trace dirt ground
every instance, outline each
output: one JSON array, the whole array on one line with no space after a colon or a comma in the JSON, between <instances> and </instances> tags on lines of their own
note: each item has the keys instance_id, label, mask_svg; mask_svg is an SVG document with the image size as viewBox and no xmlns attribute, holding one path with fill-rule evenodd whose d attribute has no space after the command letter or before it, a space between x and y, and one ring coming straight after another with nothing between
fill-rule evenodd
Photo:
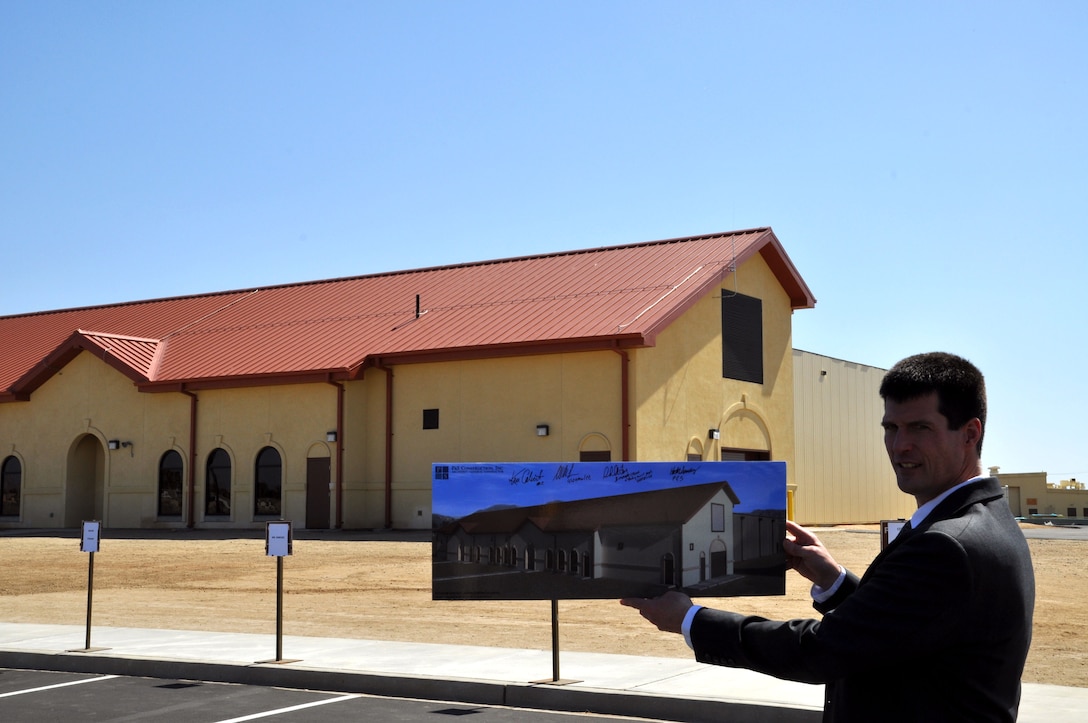
<instances>
[{"instance_id":1,"label":"dirt ground","mask_svg":"<svg viewBox=\"0 0 1088 723\"><path fill-rule=\"evenodd\" d=\"M284 559L284 635L291 635L457 644L551 650L551 607L548 601L461 602L430 600L429 533L366 533L332 532L294 540L293 555ZM264 555L263 532L213 534L201 532L119 534L106 529L94 563L93 625L275 634L276 560ZM1025 682L1088 687L1088 543L1063 540L1029 540L1037 578L1034 638L1024 677ZM78 539L71 536L0 536L0 622L86 625L88 554L80 552ZM656 631L635 612L611 600L559 602L560 650L690 658L690 652L680 637ZM777 619L814 616L807 583L791 571L785 596L701 599L701 603ZM860 574L879 550L879 535L870 528L832 528L818 534L840 562Z\"/></svg>"}]
</instances>

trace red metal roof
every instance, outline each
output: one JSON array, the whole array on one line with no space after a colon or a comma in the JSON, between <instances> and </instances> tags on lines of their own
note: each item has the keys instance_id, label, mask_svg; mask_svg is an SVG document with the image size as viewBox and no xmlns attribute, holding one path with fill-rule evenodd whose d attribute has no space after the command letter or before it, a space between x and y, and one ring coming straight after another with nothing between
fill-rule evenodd
<instances>
[{"instance_id":1,"label":"red metal roof","mask_svg":"<svg viewBox=\"0 0 1088 723\"><path fill-rule=\"evenodd\" d=\"M89 350L131 377L144 390L355 378L366 365L581 349L628 348L653 345L657 334L747 259L759 252L777 276L795 308L812 308L814 298L769 227L738 232L210 294L0 317L0 401L23 399L78 353Z\"/></svg>"},{"instance_id":2,"label":"red metal roof","mask_svg":"<svg viewBox=\"0 0 1088 723\"><path fill-rule=\"evenodd\" d=\"M557 502L533 506L479 511L464 517L446 529L453 532L458 525L470 534L511 534L528 522L542 531L553 533L600 530L607 527L630 526L635 519L639 525L681 525L686 523L720 492L724 491L734 505L739 504L739 499L729 483L724 480L698 485L565 502Z\"/></svg>"}]
</instances>

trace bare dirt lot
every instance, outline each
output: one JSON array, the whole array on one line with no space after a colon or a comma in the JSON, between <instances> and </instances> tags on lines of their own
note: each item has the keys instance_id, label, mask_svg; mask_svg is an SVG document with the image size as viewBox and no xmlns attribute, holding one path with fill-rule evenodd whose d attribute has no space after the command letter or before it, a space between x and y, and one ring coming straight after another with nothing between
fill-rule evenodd
<instances>
[{"instance_id":1,"label":"bare dirt lot","mask_svg":"<svg viewBox=\"0 0 1088 723\"><path fill-rule=\"evenodd\" d=\"M293 555L284 559L284 634L290 635L551 649L551 607L548 601L463 602L430 600L430 534L329 532L295 540ZM232 533L219 536L198 532L124 534L105 529L100 551L95 555L93 625L275 634L276 561L264 554L263 532ZM1024 681L1088 688L1088 541L1029 539L1037 580L1034 638ZM89 555L79 552L79 541L70 534L57 536L0 535L0 622L85 625ZM690 653L680 636L658 632L632 611L611 600L559 602L560 650L688 658ZM814 616L806 581L788 572L786 596L701 599L701 603L777 619ZM879 550L879 535L870 528L834 528L818 534L840 562L860 574Z\"/></svg>"}]
</instances>

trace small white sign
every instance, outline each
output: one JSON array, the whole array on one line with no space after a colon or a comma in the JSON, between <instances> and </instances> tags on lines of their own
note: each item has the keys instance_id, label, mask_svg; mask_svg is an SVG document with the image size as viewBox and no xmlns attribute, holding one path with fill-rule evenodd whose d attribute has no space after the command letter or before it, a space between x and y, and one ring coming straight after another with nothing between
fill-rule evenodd
<instances>
[{"instance_id":1,"label":"small white sign","mask_svg":"<svg viewBox=\"0 0 1088 723\"><path fill-rule=\"evenodd\" d=\"M288 556L292 554L292 545L291 522L269 522L266 526L266 555L280 557Z\"/></svg>"},{"instance_id":2,"label":"small white sign","mask_svg":"<svg viewBox=\"0 0 1088 723\"><path fill-rule=\"evenodd\" d=\"M82 530L80 548L82 552L94 553L99 551L99 545L100 521L84 521L82 524Z\"/></svg>"},{"instance_id":3,"label":"small white sign","mask_svg":"<svg viewBox=\"0 0 1088 723\"><path fill-rule=\"evenodd\" d=\"M881 525L882 549L888 546L891 542L895 540L902 531L908 521L901 519L898 520L881 520Z\"/></svg>"}]
</instances>

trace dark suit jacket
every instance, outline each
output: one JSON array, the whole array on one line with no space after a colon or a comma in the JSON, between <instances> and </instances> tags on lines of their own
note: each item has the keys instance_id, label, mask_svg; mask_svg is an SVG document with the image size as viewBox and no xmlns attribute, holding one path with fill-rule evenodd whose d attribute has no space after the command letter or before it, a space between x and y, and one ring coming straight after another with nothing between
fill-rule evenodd
<instances>
[{"instance_id":1,"label":"dark suit jacket","mask_svg":"<svg viewBox=\"0 0 1088 723\"><path fill-rule=\"evenodd\" d=\"M1020 679L1030 642L1034 597L1034 578L1027 544L1011 513L998 482L991 477L961 488L940 503L919 527L903 533L876 557L860 580L850 573L832 599L815 607L825 614L821 620L774 621L704 608L696 614L689 632L698 661L751 669L785 679L826 684L824 721L1015 721L1020 697Z\"/></svg>"}]
</instances>

